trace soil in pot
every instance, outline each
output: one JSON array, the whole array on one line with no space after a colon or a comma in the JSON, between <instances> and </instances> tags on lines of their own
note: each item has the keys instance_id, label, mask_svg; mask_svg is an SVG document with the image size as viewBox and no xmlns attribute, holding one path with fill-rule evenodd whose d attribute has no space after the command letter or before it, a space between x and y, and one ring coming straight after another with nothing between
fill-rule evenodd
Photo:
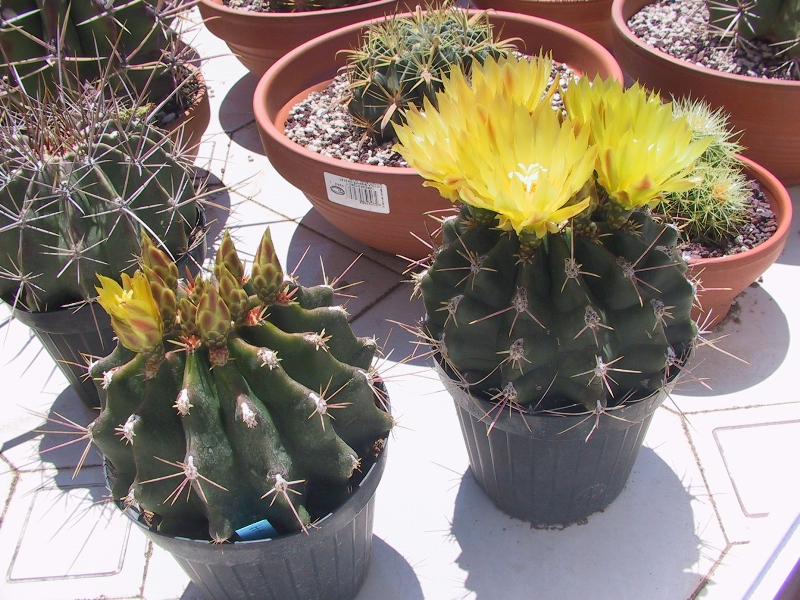
<instances>
[{"instance_id":1,"label":"soil in pot","mask_svg":"<svg viewBox=\"0 0 800 600\"><path fill-rule=\"evenodd\" d=\"M730 37L723 37L709 25L709 13L705 0L660 0L645 6L628 20L627 24L631 31L645 43L676 58L726 73L747 76L800 81L800 69L797 64L779 55L780 48L763 41L755 41L745 44L735 44Z\"/></svg>"}]
</instances>

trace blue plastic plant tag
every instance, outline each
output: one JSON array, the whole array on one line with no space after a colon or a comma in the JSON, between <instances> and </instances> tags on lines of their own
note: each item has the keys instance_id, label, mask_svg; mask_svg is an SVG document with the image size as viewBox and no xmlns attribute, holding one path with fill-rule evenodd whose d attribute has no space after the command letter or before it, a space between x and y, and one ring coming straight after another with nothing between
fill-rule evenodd
<instances>
[{"instance_id":1,"label":"blue plastic plant tag","mask_svg":"<svg viewBox=\"0 0 800 600\"><path fill-rule=\"evenodd\" d=\"M270 538L277 536L278 533L268 520L265 519L236 530L236 533L242 541L250 541Z\"/></svg>"}]
</instances>

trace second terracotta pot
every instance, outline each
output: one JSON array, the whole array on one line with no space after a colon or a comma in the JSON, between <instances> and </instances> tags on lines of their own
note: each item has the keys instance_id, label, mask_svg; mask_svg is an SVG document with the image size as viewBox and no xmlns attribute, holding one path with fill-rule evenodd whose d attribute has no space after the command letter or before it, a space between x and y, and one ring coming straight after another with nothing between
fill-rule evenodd
<instances>
[{"instance_id":1,"label":"second terracotta pot","mask_svg":"<svg viewBox=\"0 0 800 600\"><path fill-rule=\"evenodd\" d=\"M654 0L614 0L612 8L613 44L615 55L626 74L651 89L659 91L668 99L671 94L677 97L690 96L695 99L704 99L715 108L722 108L730 114L730 123L734 130L743 132L742 143L745 148L744 154L767 169L788 185L800 182L800 81L790 81L741 76L720 72L677 59L644 43L627 27L627 20Z\"/></svg>"},{"instance_id":2,"label":"second terracotta pot","mask_svg":"<svg viewBox=\"0 0 800 600\"><path fill-rule=\"evenodd\" d=\"M758 183L777 219L777 229L768 240L748 251L738 254L716 258L689 260L689 275L693 279L699 281L697 303L692 315L695 320L705 329L715 326L727 315L735 298L762 275L779 257L787 241L792 218L792 202L787 190L774 175L758 164L743 157L739 157L744 163L746 176Z\"/></svg>"},{"instance_id":3,"label":"second terracotta pot","mask_svg":"<svg viewBox=\"0 0 800 600\"><path fill-rule=\"evenodd\" d=\"M228 7L220 0L201 0L198 6L205 24L211 33L226 42L231 51L253 74L260 76L276 61L290 50L315 37L350 24L396 12L399 0L376 0L365 4L333 9L292 13L275 13L251 11Z\"/></svg>"},{"instance_id":4,"label":"second terracotta pot","mask_svg":"<svg viewBox=\"0 0 800 600\"><path fill-rule=\"evenodd\" d=\"M261 79L254 94L253 107L261 138L269 161L284 178L304 193L321 215L343 232L373 248L412 259L421 259L429 254L430 249L416 238L427 239L436 225L425 213L449 209L451 205L432 188L422 187L423 180L413 169L405 167L383 167L352 163L315 153L289 140L284 133L284 126L289 110L315 89L324 88L346 62L346 56L338 51L358 46L363 32L371 22L363 22L331 32L299 47L277 62ZM525 52L535 54L541 50L552 52L553 59L591 77L598 75L622 80L622 72L611 54L601 45L585 35L559 24L533 17L505 12L488 11L490 21L503 38L520 38Z\"/></svg>"}]
</instances>

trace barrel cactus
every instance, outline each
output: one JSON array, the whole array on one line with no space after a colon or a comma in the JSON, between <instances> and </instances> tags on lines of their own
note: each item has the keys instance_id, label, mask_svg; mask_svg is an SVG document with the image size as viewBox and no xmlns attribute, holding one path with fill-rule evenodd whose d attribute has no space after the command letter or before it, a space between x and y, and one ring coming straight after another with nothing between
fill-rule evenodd
<instances>
[{"instance_id":1,"label":"barrel cactus","mask_svg":"<svg viewBox=\"0 0 800 600\"><path fill-rule=\"evenodd\" d=\"M177 66L180 62L176 36L167 23L184 8L139 0L1 0L0 5L0 76L4 76L11 87L21 86L26 93L40 98L55 95L60 87L103 78L113 87L124 90L128 95L146 96L149 101L160 102L175 92L181 75Z\"/></svg>"},{"instance_id":2,"label":"barrel cactus","mask_svg":"<svg viewBox=\"0 0 800 600\"><path fill-rule=\"evenodd\" d=\"M678 230L655 221L645 208L666 192L684 190L697 184L691 169L709 142L694 139L685 118L673 118L671 107L636 85L624 92L620 82L583 77L570 83L563 96L564 112L555 112L550 104L556 88L548 85L552 62L547 58L519 59L511 57L474 66L471 81L454 71L438 95L438 109L427 101L422 111L410 110L407 125L397 128L399 153L447 198L464 203L457 215L442 220L442 244L435 249L429 266L415 278L427 312L420 331L457 385L488 395L500 406L521 410L552 410L599 411L657 390L676 373L695 340L698 328L689 315L696 290L686 275L687 267L676 248Z\"/></svg>"},{"instance_id":3,"label":"barrel cactus","mask_svg":"<svg viewBox=\"0 0 800 600\"><path fill-rule=\"evenodd\" d=\"M435 105L437 92L441 90L444 77L454 68L469 73L473 62L481 63L487 58L505 56L514 47L510 43L496 40L485 12L471 16L463 9L452 6L424 11L419 7L412 16L394 16L368 27L360 49L349 51L347 70L349 89L348 110L357 124L378 140L387 141L394 137L394 125L404 123L403 114L412 105L421 108L425 97Z\"/></svg>"},{"instance_id":4,"label":"barrel cactus","mask_svg":"<svg viewBox=\"0 0 800 600\"><path fill-rule=\"evenodd\" d=\"M95 297L95 272L108 276L132 271L140 251L142 236L145 232L176 258L187 252L198 217L198 196L192 181L192 172L167 136L140 119L136 112L116 101L108 101L98 92L90 89L79 95L63 94L50 103L27 98L24 111L3 110L0 120L0 297L11 304L36 312L52 310Z\"/></svg>"},{"instance_id":5,"label":"barrel cactus","mask_svg":"<svg viewBox=\"0 0 800 600\"><path fill-rule=\"evenodd\" d=\"M265 519L281 534L303 529L338 506L381 451L393 421L382 405L385 395L370 367L376 350L375 339L357 338L349 326L345 310L333 304L333 289L328 285L305 288L283 274L267 229L256 253L249 277L228 234L224 234L214 265L214 276L179 283L176 265L150 243L145 244L141 269L131 277L123 274L122 283L100 276L99 301L108 312L119 339L118 349L89 368L101 394L101 413L88 432L113 467L116 479L112 489L114 499L137 505L153 528L161 532L221 542L232 538L237 530Z\"/></svg>"}]
</instances>

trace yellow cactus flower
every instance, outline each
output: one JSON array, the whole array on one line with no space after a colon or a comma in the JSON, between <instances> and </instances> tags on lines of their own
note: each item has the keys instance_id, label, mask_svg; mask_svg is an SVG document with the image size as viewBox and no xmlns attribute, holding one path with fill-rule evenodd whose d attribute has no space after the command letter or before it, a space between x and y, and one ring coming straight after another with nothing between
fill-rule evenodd
<instances>
[{"instance_id":1,"label":"yellow cactus flower","mask_svg":"<svg viewBox=\"0 0 800 600\"><path fill-rule=\"evenodd\" d=\"M576 82L571 82L563 97L568 116L590 130L590 141L598 146L596 170L598 182L606 191L613 202L627 210L659 201L663 193L687 191L699 183L700 179L692 175L696 160L706 149L711 140L692 141L692 130L684 118L674 119L671 104L662 104L658 95L649 93L637 84L624 91L621 82L597 78L591 83L585 77Z\"/></svg>"},{"instance_id":2,"label":"yellow cactus flower","mask_svg":"<svg viewBox=\"0 0 800 600\"><path fill-rule=\"evenodd\" d=\"M426 101L422 112L412 110L407 116L407 125L395 129L400 143L394 148L427 180L426 185L436 187L444 197L496 212L503 228L532 232L538 237L560 229L565 221L584 210L590 200L575 197L592 175L596 158L596 149L588 144L589 132L568 121L563 124L551 108L546 90L547 78L538 71L545 70L549 78L550 63L546 59L520 60L510 58L497 63L489 58L483 66L474 65L471 84L457 73L445 83L445 89L437 95L438 110ZM525 88L538 81L535 93Z\"/></svg>"},{"instance_id":3,"label":"yellow cactus flower","mask_svg":"<svg viewBox=\"0 0 800 600\"><path fill-rule=\"evenodd\" d=\"M146 276L143 272L137 270L132 278L125 273L121 274L122 286L113 279L97 274L101 286L95 288L98 293L98 301L111 318L112 326L120 342L127 348L135 352L145 352L154 350L160 346L163 335L163 323L159 307L155 300Z\"/></svg>"}]
</instances>

